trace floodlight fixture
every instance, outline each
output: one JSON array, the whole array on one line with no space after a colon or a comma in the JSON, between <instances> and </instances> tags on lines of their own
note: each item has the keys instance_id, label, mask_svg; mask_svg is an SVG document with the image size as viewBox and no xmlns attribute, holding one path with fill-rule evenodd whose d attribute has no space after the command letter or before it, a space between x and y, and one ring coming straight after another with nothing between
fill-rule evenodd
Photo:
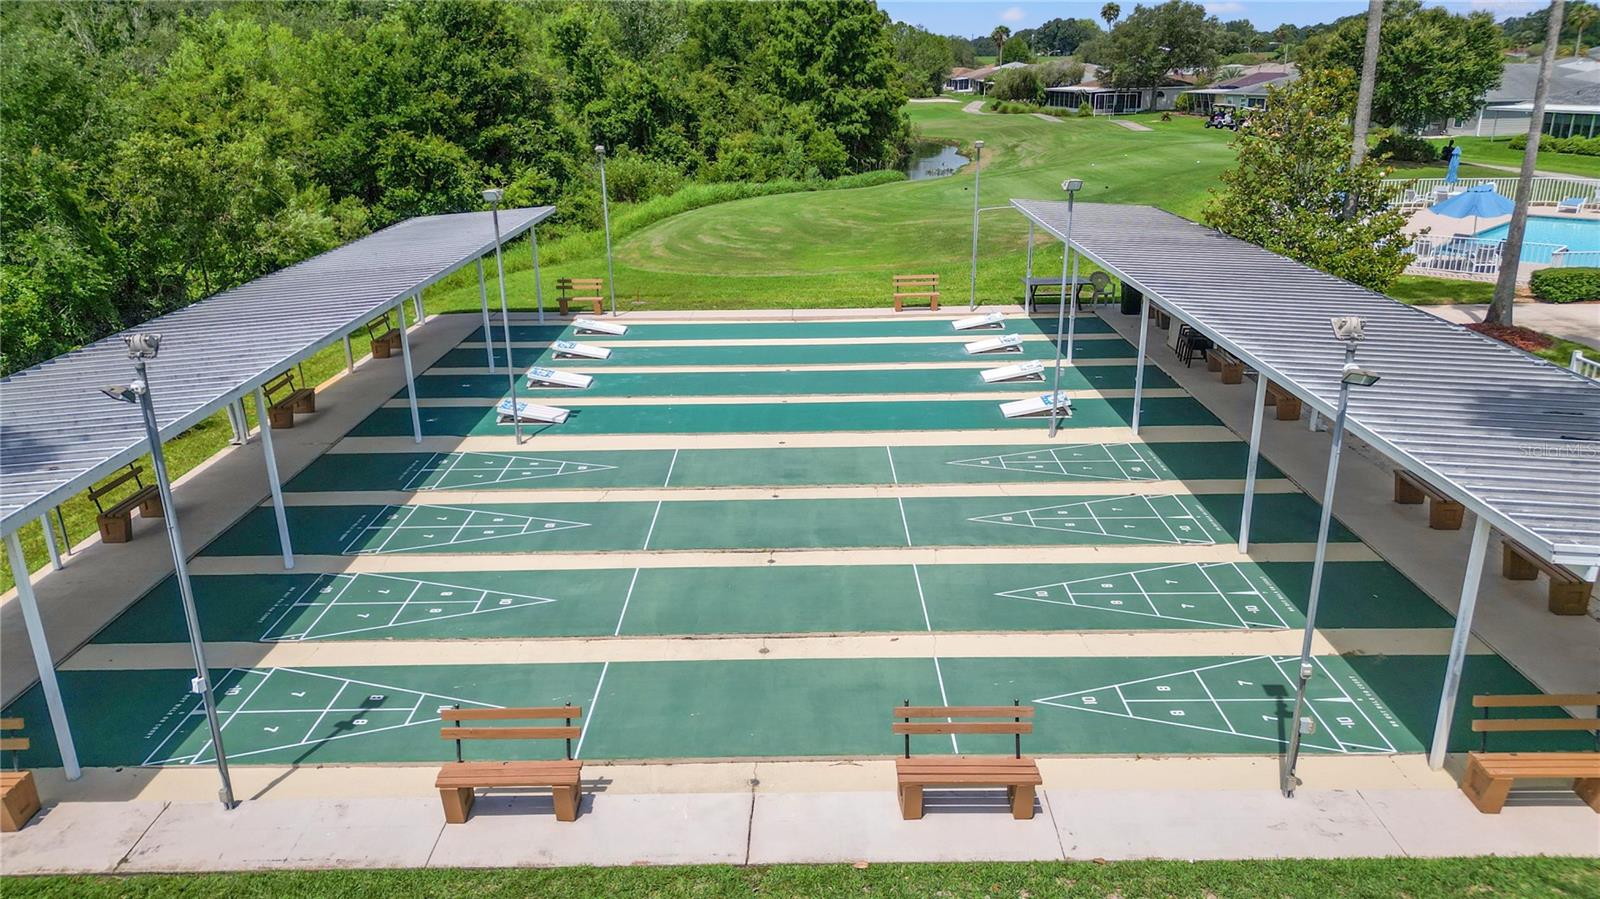
<instances>
[{"instance_id":1,"label":"floodlight fixture","mask_svg":"<svg viewBox=\"0 0 1600 899\"><path fill-rule=\"evenodd\" d=\"M1341 382L1345 385L1359 387L1366 387L1374 385L1381 379L1380 375L1370 370L1361 368L1353 364L1346 364L1342 371Z\"/></svg>"},{"instance_id":2,"label":"floodlight fixture","mask_svg":"<svg viewBox=\"0 0 1600 899\"><path fill-rule=\"evenodd\" d=\"M503 190L498 188L492 188L483 190L482 195L485 201L497 205L503 197Z\"/></svg>"},{"instance_id":3,"label":"floodlight fixture","mask_svg":"<svg viewBox=\"0 0 1600 899\"><path fill-rule=\"evenodd\" d=\"M1070 194L1082 189L1084 183L1081 179L1073 178L1069 178L1062 181L1061 185L1062 189Z\"/></svg>"},{"instance_id":4,"label":"floodlight fixture","mask_svg":"<svg viewBox=\"0 0 1600 899\"><path fill-rule=\"evenodd\" d=\"M127 347L129 359L153 359L157 357L161 341L161 334L153 332L136 332L124 335L122 338Z\"/></svg>"},{"instance_id":5,"label":"floodlight fixture","mask_svg":"<svg viewBox=\"0 0 1600 899\"><path fill-rule=\"evenodd\" d=\"M597 155L602 157L606 155L606 150L605 146L601 144L596 144L594 150Z\"/></svg>"},{"instance_id":6,"label":"floodlight fixture","mask_svg":"<svg viewBox=\"0 0 1600 899\"><path fill-rule=\"evenodd\" d=\"M137 381L131 384L119 385L109 385L99 388L102 393L113 400L135 404L139 402L139 398L145 388L143 383Z\"/></svg>"},{"instance_id":7,"label":"floodlight fixture","mask_svg":"<svg viewBox=\"0 0 1600 899\"><path fill-rule=\"evenodd\" d=\"M980 139L975 141L974 144L975 148L980 150L985 146L984 141Z\"/></svg>"},{"instance_id":8,"label":"floodlight fixture","mask_svg":"<svg viewBox=\"0 0 1600 899\"><path fill-rule=\"evenodd\" d=\"M1357 342L1363 340L1365 336L1364 329L1364 320L1358 316L1336 316L1329 320L1336 339L1348 342Z\"/></svg>"}]
</instances>

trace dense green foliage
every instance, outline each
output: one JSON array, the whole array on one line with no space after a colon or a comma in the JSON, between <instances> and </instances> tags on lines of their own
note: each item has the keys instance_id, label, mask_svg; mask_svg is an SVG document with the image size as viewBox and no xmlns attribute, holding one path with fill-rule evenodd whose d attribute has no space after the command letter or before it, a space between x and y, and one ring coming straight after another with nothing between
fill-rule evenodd
<instances>
[{"instance_id":1,"label":"dense green foliage","mask_svg":"<svg viewBox=\"0 0 1600 899\"><path fill-rule=\"evenodd\" d=\"M1586 267L1568 268L1546 268L1533 271L1530 280L1530 291L1540 300L1553 303L1564 303L1600 300L1600 268Z\"/></svg>"},{"instance_id":2,"label":"dense green foliage","mask_svg":"<svg viewBox=\"0 0 1600 899\"><path fill-rule=\"evenodd\" d=\"M936 35L920 27L897 22L892 26L895 56L900 65L903 92L909 97L928 97L940 93L945 77L957 63L955 44L951 39Z\"/></svg>"},{"instance_id":3,"label":"dense green foliage","mask_svg":"<svg viewBox=\"0 0 1600 899\"><path fill-rule=\"evenodd\" d=\"M1408 218L1389 202L1381 183L1388 171L1369 158L1353 171L1349 164L1352 138L1348 123L1356 91L1353 74L1341 69L1311 71L1287 87L1272 92L1267 108L1254 114L1235 139L1238 166L1222 174L1223 187L1204 211L1206 220L1225 232L1334 275L1380 291L1385 289L1409 262L1404 228ZM1349 197L1354 197L1353 212L1346 214Z\"/></svg>"},{"instance_id":4,"label":"dense green foliage","mask_svg":"<svg viewBox=\"0 0 1600 899\"><path fill-rule=\"evenodd\" d=\"M1600 156L1600 137L1591 138L1578 136L1568 137L1558 137L1547 135L1541 135L1538 148L1540 153L1546 152L1590 156ZM1512 137L1507 143L1508 147L1514 150L1525 150L1527 143L1527 134L1519 134Z\"/></svg>"},{"instance_id":5,"label":"dense green foliage","mask_svg":"<svg viewBox=\"0 0 1600 899\"><path fill-rule=\"evenodd\" d=\"M894 167L909 141L903 106L909 80L928 85L945 69L949 44L908 77L887 18L870 2L550 2L531 5L468 2L8 4L0 8L0 130L0 372L8 372L301 259L408 216L479 208L484 186L506 185L508 205L554 203L556 234L598 226L599 200L592 146L607 145L613 200L639 203L696 182L811 181Z\"/></svg>"},{"instance_id":6,"label":"dense green foliage","mask_svg":"<svg viewBox=\"0 0 1600 899\"><path fill-rule=\"evenodd\" d=\"M1504 61L1501 32L1488 11L1458 15L1437 6L1424 7L1419 0L1394 0L1386 5L1380 39L1376 89L1373 100L1372 121L1379 125L1415 130L1437 121L1475 114L1486 92L1499 85ZM1342 19L1334 29L1309 43L1300 61L1305 68L1341 68L1357 71L1361 70L1365 43L1366 23L1364 15Z\"/></svg>"},{"instance_id":7,"label":"dense green foliage","mask_svg":"<svg viewBox=\"0 0 1600 899\"><path fill-rule=\"evenodd\" d=\"M1002 47L1000 60L1002 64L1014 62L1028 63L1032 61L1032 52L1026 39L1019 37L1012 37L1006 41Z\"/></svg>"},{"instance_id":8,"label":"dense green foliage","mask_svg":"<svg viewBox=\"0 0 1600 899\"><path fill-rule=\"evenodd\" d=\"M1120 88L1139 88L1159 86L1170 70L1210 70L1216 66L1223 33L1217 18L1208 14L1203 6L1189 0L1169 0L1154 6L1136 6L1133 12L1114 27L1109 36L1101 62L1110 70L1102 76L1101 81Z\"/></svg>"},{"instance_id":9,"label":"dense green foliage","mask_svg":"<svg viewBox=\"0 0 1600 899\"><path fill-rule=\"evenodd\" d=\"M1372 153L1379 158L1400 162L1416 162L1420 163L1440 161L1449 162L1441 157L1443 145L1416 135L1399 132L1390 131L1383 134L1373 147Z\"/></svg>"}]
</instances>

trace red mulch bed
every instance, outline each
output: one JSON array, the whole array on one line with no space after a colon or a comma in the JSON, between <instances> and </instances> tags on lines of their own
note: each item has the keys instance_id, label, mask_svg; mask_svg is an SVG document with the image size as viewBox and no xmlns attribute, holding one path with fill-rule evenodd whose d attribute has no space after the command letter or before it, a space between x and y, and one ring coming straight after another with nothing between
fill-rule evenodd
<instances>
[{"instance_id":1,"label":"red mulch bed","mask_svg":"<svg viewBox=\"0 0 1600 899\"><path fill-rule=\"evenodd\" d=\"M1482 323L1474 323L1465 326L1469 329L1527 352L1534 352L1552 347L1555 342L1550 336L1524 327Z\"/></svg>"}]
</instances>

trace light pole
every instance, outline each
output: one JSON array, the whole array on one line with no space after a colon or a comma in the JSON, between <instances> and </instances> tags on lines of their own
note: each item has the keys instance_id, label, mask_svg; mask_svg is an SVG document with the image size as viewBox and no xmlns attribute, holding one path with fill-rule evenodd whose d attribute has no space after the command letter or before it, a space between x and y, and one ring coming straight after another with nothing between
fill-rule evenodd
<instances>
[{"instance_id":1,"label":"light pole","mask_svg":"<svg viewBox=\"0 0 1600 899\"><path fill-rule=\"evenodd\" d=\"M1311 720L1302 720L1308 684L1313 675L1311 652L1330 529L1337 473L1348 409L1350 387L1370 387L1380 380L1379 374L1357 367L1354 362L1358 344L1364 337L1364 320L1354 316L1339 316L1330 320L1335 337L1345 345L1345 358L1341 372L1337 411L1322 502L1321 515L1301 649L1295 705L1291 722L1290 741L1282 778L1281 788L1286 798L1292 798L1301 781L1295 774L1302 735L1311 727Z\"/></svg>"},{"instance_id":2,"label":"light pole","mask_svg":"<svg viewBox=\"0 0 1600 899\"><path fill-rule=\"evenodd\" d=\"M607 272L607 283L609 294L611 316L616 317L614 272L613 267L611 234L609 224L608 197L605 169L605 161L606 151L604 146L597 144L594 149L598 160L602 198L602 208L606 250Z\"/></svg>"},{"instance_id":3,"label":"light pole","mask_svg":"<svg viewBox=\"0 0 1600 899\"><path fill-rule=\"evenodd\" d=\"M487 189L483 191L483 198L491 204L491 209L495 241L495 253L500 302L502 309L502 326L505 349L505 360L511 404L515 443L520 446L521 441L520 420L516 387L516 374L512 360L512 349L506 291L502 260L500 231L498 223L498 205L503 195L502 189Z\"/></svg>"},{"instance_id":4,"label":"light pole","mask_svg":"<svg viewBox=\"0 0 1600 899\"><path fill-rule=\"evenodd\" d=\"M209 671L206 663L200 625L186 563L172 491L148 384L146 362L157 357L162 335L155 333L134 333L123 336L137 377L129 384L102 387L101 391L111 399L138 405L141 411L173 560L182 609L186 622L196 675L191 682L191 691L200 696L209 728L221 785L218 795L225 808L231 809L235 803ZM264 430L268 424L263 420L261 425Z\"/></svg>"},{"instance_id":5,"label":"light pole","mask_svg":"<svg viewBox=\"0 0 1600 899\"><path fill-rule=\"evenodd\" d=\"M974 145L975 149L974 166L974 195L970 277L969 282L969 311L975 308L975 292L979 229L981 162L981 151L984 145L983 140L977 140Z\"/></svg>"},{"instance_id":6,"label":"light pole","mask_svg":"<svg viewBox=\"0 0 1600 899\"><path fill-rule=\"evenodd\" d=\"M1054 384L1051 402L1051 413L1049 437L1054 438L1058 430L1060 399L1060 382L1062 370L1065 321L1069 302L1075 302L1077 272L1076 257L1071 248L1075 194L1083 185L1082 179L1069 179L1062 181L1062 188L1068 193L1068 216L1067 231L1063 241L1063 257L1061 295L1058 311L1058 326L1056 338L1056 352ZM1071 292L1070 299L1068 291L1068 256L1073 256ZM1073 322L1075 328L1075 316Z\"/></svg>"}]
</instances>

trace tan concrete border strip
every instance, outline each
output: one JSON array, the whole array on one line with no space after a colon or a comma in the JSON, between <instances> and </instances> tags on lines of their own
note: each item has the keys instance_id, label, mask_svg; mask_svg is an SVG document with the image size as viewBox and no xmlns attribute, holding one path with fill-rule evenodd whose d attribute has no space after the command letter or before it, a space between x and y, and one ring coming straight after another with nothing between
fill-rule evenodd
<instances>
[{"instance_id":1,"label":"tan concrete border strip","mask_svg":"<svg viewBox=\"0 0 1600 899\"><path fill-rule=\"evenodd\" d=\"M1003 401L1039 396L1040 386L1034 385L1032 389L983 392L863 394L693 395L656 394L645 391L624 396L587 396L577 389L567 393L542 393L537 399L567 407L612 406L637 406L642 398L659 404L690 405L728 405L737 404L792 405L884 402L886 395L896 402ZM427 397L418 399L418 407L491 409L500 399L487 397ZM1111 398L1131 398L1135 392L1130 389L1063 390L1062 393L1077 399ZM1183 398L1189 395L1180 388L1154 388L1143 391L1146 398ZM390 399L383 404L385 408L410 408L406 399Z\"/></svg>"},{"instance_id":2,"label":"tan concrete border strip","mask_svg":"<svg viewBox=\"0 0 1600 899\"><path fill-rule=\"evenodd\" d=\"M1310 562L1314 557L1315 544L1253 544L1248 555L1240 554L1233 544L1206 546L1137 545L1133 546L980 547L717 551L547 553L527 554L389 554L333 555L296 554L294 574L425 573L646 568L878 565L1125 563L1172 564L1187 562ZM190 572L197 575L284 574L281 556L201 556L190 562ZM1327 560L1338 562L1377 561L1379 557L1363 543L1329 544Z\"/></svg>"},{"instance_id":3,"label":"tan concrete border strip","mask_svg":"<svg viewBox=\"0 0 1600 899\"><path fill-rule=\"evenodd\" d=\"M586 335L579 340L590 345L618 348L662 348L726 347L731 346L756 347L841 345L964 344L1003 334L997 331L960 332L949 335L901 337L771 338L684 340L621 340L591 339ZM1114 340L1127 342L1116 332L1097 333L1076 334L1074 340ZM554 341L522 341L512 340L513 349L548 349ZM1023 342L1053 342L1053 335L1043 334L1019 334ZM456 346L460 349L483 349L483 341L463 341ZM1015 354L995 353L990 355L995 359ZM495 347L504 347L504 342L496 341Z\"/></svg>"},{"instance_id":4,"label":"tan concrete border strip","mask_svg":"<svg viewBox=\"0 0 1600 899\"><path fill-rule=\"evenodd\" d=\"M207 643L208 663L218 667L287 667L291 668L689 661L916 658L1073 658L1290 656L1298 654L1302 637L1298 629L1236 631L1043 632L1013 633L912 632L835 635L627 637L250 643ZM1312 642L1316 655L1395 653L1441 655L1448 650L1451 630L1441 628L1404 631L1319 631ZM89 644L61 666L65 671L179 669L192 666L192 653L187 643L157 644ZM1480 655L1491 651L1477 643L1472 650Z\"/></svg>"}]
</instances>

